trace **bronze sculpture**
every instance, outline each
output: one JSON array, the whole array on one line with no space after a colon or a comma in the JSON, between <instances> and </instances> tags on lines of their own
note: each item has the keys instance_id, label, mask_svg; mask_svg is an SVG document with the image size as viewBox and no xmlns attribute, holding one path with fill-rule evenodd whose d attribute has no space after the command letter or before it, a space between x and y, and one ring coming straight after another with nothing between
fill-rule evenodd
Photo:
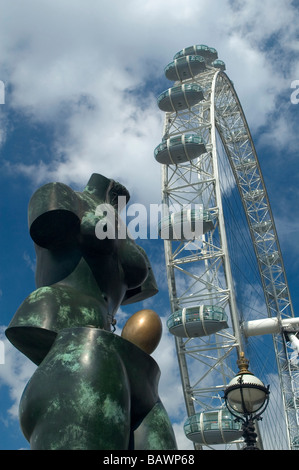
<instances>
[{"instance_id":1,"label":"bronze sculpture","mask_svg":"<svg viewBox=\"0 0 299 470\"><path fill-rule=\"evenodd\" d=\"M129 200L129 193L122 185L99 174L93 174L83 192L76 192L62 183L49 183L37 190L29 202L29 224L30 234L35 244L37 264L36 269L36 290L27 297L15 314L6 331L7 338L39 367L24 390L20 405L20 422L25 437L29 440L32 449L116 449L176 449L176 444L170 421L158 395L159 369L155 361L139 347L110 331L116 313L120 305L136 302L155 294L157 287L146 253L128 236L98 239L95 233L96 224L104 217L95 213L100 203L107 203L115 213L115 222L119 223L117 209L119 197Z\"/></svg>"}]
</instances>

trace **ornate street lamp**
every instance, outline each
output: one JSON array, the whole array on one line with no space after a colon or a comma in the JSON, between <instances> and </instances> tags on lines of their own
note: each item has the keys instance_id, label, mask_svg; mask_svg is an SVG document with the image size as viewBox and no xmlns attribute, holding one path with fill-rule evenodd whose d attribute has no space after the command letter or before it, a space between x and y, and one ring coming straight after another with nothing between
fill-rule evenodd
<instances>
[{"instance_id":1,"label":"ornate street lamp","mask_svg":"<svg viewBox=\"0 0 299 470\"><path fill-rule=\"evenodd\" d=\"M239 371L235 377L229 383L224 392L224 398L228 409L238 420L243 422L243 435L246 445L243 450L258 450L256 443L256 436L254 422L256 420L262 420L261 415L265 410L268 404L269 398L269 384L267 387L256 377L248 370L249 362L244 356L244 352L241 352L239 360L237 362L239 369Z\"/></svg>"}]
</instances>

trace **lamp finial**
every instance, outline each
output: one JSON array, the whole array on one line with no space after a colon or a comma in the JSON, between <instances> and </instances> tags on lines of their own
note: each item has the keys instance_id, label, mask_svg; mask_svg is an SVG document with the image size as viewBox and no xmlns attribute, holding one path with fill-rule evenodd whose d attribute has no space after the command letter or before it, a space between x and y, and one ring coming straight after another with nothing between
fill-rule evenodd
<instances>
[{"instance_id":1,"label":"lamp finial","mask_svg":"<svg viewBox=\"0 0 299 470\"><path fill-rule=\"evenodd\" d=\"M239 371L237 375L246 374L253 374L248 370L249 364L249 360L245 358L244 352L240 352L240 356L238 360L237 359L237 364L239 368Z\"/></svg>"}]
</instances>

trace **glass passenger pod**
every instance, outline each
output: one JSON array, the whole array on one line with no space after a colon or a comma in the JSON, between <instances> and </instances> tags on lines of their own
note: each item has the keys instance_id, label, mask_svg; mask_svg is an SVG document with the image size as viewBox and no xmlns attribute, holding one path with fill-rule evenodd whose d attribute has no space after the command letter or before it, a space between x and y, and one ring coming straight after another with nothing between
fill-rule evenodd
<instances>
[{"instance_id":1,"label":"glass passenger pod","mask_svg":"<svg viewBox=\"0 0 299 470\"><path fill-rule=\"evenodd\" d=\"M242 428L242 422L236 422L235 418L227 409L219 409L221 410L208 411L197 413L187 419L184 425L184 431L187 438L196 443L203 445L213 445L229 443L240 439L243 433Z\"/></svg>"},{"instance_id":2,"label":"glass passenger pod","mask_svg":"<svg viewBox=\"0 0 299 470\"><path fill-rule=\"evenodd\" d=\"M222 307L215 306L198 305L200 306L184 308L171 314L167 321L167 326L171 334L172 334L178 337L187 338L208 336L228 327L228 323L227 322L228 318Z\"/></svg>"},{"instance_id":3,"label":"glass passenger pod","mask_svg":"<svg viewBox=\"0 0 299 470\"><path fill-rule=\"evenodd\" d=\"M272 266L273 265L279 260L279 255L278 251L273 251L275 252L265 254L260 257L261 260L264 264Z\"/></svg>"},{"instance_id":4,"label":"glass passenger pod","mask_svg":"<svg viewBox=\"0 0 299 470\"><path fill-rule=\"evenodd\" d=\"M214 228L214 225L210 213L200 207L197 209L184 209L181 211L163 217L159 223L159 235L162 239L169 240L190 240L201 239L201 236Z\"/></svg>"},{"instance_id":5,"label":"glass passenger pod","mask_svg":"<svg viewBox=\"0 0 299 470\"><path fill-rule=\"evenodd\" d=\"M227 141L230 142L239 143L239 144L243 142L243 143L247 141L248 139L248 135L244 132L237 131L237 132L232 131L230 135L227 137Z\"/></svg>"},{"instance_id":6,"label":"glass passenger pod","mask_svg":"<svg viewBox=\"0 0 299 470\"><path fill-rule=\"evenodd\" d=\"M299 372L299 364L294 362L290 362L292 361L288 362L285 362L284 369L285 370L287 371L290 367L290 370L295 372ZM297 373L296 375L298 375Z\"/></svg>"},{"instance_id":7,"label":"glass passenger pod","mask_svg":"<svg viewBox=\"0 0 299 470\"><path fill-rule=\"evenodd\" d=\"M195 105L204 99L202 88L196 84L183 84L183 85L172 87L165 91L160 94L157 100L158 105L161 110L167 112L175 112L189 108Z\"/></svg>"},{"instance_id":8,"label":"glass passenger pod","mask_svg":"<svg viewBox=\"0 0 299 470\"><path fill-rule=\"evenodd\" d=\"M263 189L256 189L252 191L251 191L244 195L245 200L253 202L257 202L262 200L263 199L265 194Z\"/></svg>"},{"instance_id":9,"label":"glass passenger pod","mask_svg":"<svg viewBox=\"0 0 299 470\"><path fill-rule=\"evenodd\" d=\"M295 437L292 442L292 446L295 450L299 450L299 435Z\"/></svg>"},{"instance_id":10,"label":"glass passenger pod","mask_svg":"<svg viewBox=\"0 0 299 470\"><path fill-rule=\"evenodd\" d=\"M268 288L268 294L272 297L276 297L280 299L284 298L288 295L287 288L286 284L281 283L276 286L270 288L269 290ZM298 404L299 406L299 401Z\"/></svg>"},{"instance_id":11,"label":"glass passenger pod","mask_svg":"<svg viewBox=\"0 0 299 470\"><path fill-rule=\"evenodd\" d=\"M288 407L291 408L295 409L295 407L298 408L299 404L299 398L294 396L293 399L288 399L287 404ZM298 447L299 445L299 438L298 440Z\"/></svg>"},{"instance_id":12,"label":"glass passenger pod","mask_svg":"<svg viewBox=\"0 0 299 470\"><path fill-rule=\"evenodd\" d=\"M177 59L184 56L193 55L198 55L204 58L207 64L211 64L213 62L218 59L218 55L217 50L206 45L194 45L183 49L176 54L175 55L173 59Z\"/></svg>"},{"instance_id":13,"label":"glass passenger pod","mask_svg":"<svg viewBox=\"0 0 299 470\"><path fill-rule=\"evenodd\" d=\"M272 224L271 220L267 220L253 225L253 228L255 232L261 235L261 234L265 234L267 232L272 228Z\"/></svg>"},{"instance_id":14,"label":"glass passenger pod","mask_svg":"<svg viewBox=\"0 0 299 470\"><path fill-rule=\"evenodd\" d=\"M214 61L211 64L213 67L218 69L222 71L225 71L226 70L226 66L224 62L221 60L218 59Z\"/></svg>"},{"instance_id":15,"label":"glass passenger pod","mask_svg":"<svg viewBox=\"0 0 299 470\"><path fill-rule=\"evenodd\" d=\"M238 171L246 173L247 172L254 169L256 166L256 161L252 158L245 158L243 159L235 165L235 167Z\"/></svg>"},{"instance_id":16,"label":"glass passenger pod","mask_svg":"<svg viewBox=\"0 0 299 470\"><path fill-rule=\"evenodd\" d=\"M202 154L206 152L206 147L203 139L199 136L195 134L183 134L183 135L170 138L161 142L155 149L154 154L156 159L159 163L168 165L173 164L178 164L193 160L193 159L198 157Z\"/></svg>"},{"instance_id":17,"label":"glass passenger pod","mask_svg":"<svg viewBox=\"0 0 299 470\"><path fill-rule=\"evenodd\" d=\"M174 60L165 67L164 71L166 78L173 81L178 81L176 80L182 81L193 77L201 73L206 70L206 66L205 59L200 56L185 56Z\"/></svg>"}]
</instances>

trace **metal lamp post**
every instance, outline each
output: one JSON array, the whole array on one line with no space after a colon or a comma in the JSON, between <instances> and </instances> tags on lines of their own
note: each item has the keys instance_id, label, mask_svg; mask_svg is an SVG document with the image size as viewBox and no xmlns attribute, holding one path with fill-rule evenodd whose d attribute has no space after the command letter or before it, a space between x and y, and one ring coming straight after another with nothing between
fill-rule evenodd
<instances>
[{"instance_id":1,"label":"metal lamp post","mask_svg":"<svg viewBox=\"0 0 299 470\"><path fill-rule=\"evenodd\" d=\"M263 419L260 417L268 405L269 397L269 386L266 387L263 383L248 370L249 362L244 356L244 352L241 352L239 360L237 362L239 369L239 371L235 377L229 383L224 392L224 398L228 409L238 420L243 422L243 435L246 445L243 450L258 450L256 443L257 434L255 432L254 421Z\"/></svg>"}]
</instances>

